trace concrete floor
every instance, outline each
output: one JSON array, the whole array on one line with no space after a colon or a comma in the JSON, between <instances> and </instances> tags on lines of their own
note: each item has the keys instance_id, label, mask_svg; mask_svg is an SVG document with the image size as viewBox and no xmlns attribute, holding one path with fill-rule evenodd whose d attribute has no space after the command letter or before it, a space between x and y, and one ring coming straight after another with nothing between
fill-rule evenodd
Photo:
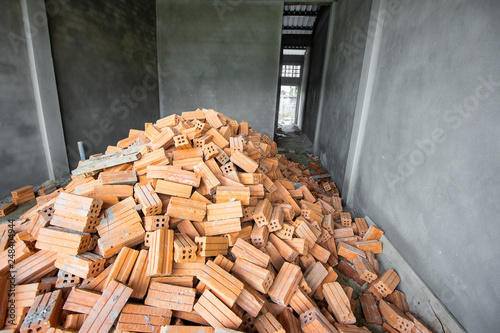
<instances>
[{"instance_id":1,"label":"concrete floor","mask_svg":"<svg viewBox=\"0 0 500 333\"><path fill-rule=\"evenodd\" d=\"M277 130L275 139L278 145L278 149L279 153L287 155L295 162L308 166L311 161L320 164L319 160L313 153L313 145L306 135L302 133L296 125L292 123L281 123Z\"/></svg>"}]
</instances>

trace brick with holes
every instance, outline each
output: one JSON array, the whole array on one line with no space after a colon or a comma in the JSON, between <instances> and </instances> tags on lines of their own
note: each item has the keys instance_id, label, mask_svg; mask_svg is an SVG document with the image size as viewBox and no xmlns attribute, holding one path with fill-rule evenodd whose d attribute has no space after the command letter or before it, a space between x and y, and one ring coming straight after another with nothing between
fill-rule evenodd
<instances>
[{"instance_id":1,"label":"brick with holes","mask_svg":"<svg viewBox=\"0 0 500 333\"><path fill-rule=\"evenodd\" d=\"M189 219L187 220L202 222L206 214L206 202L196 201L198 200L180 198L176 197L172 197L169 203L166 215L172 218Z\"/></svg>"},{"instance_id":2,"label":"brick with holes","mask_svg":"<svg viewBox=\"0 0 500 333\"><path fill-rule=\"evenodd\" d=\"M103 201L99 199L90 198L68 193L61 193L57 198L54 205L54 214L51 220L51 225L60 227L81 232L86 232L91 233L96 231L96 227L99 223L101 219L99 217Z\"/></svg>"},{"instance_id":3,"label":"brick with holes","mask_svg":"<svg viewBox=\"0 0 500 333\"><path fill-rule=\"evenodd\" d=\"M322 246L318 244L314 244L313 246L309 248L309 252L308 253L314 257L317 260L323 263L323 264L327 264L331 254L329 251Z\"/></svg>"},{"instance_id":4,"label":"brick with holes","mask_svg":"<svg viewBox=\"0 0 500 333\"><path fill-rule=\"evenodd\" d=\"M99 299L102 293L96 291L73 288L68 295L62 309L73 312L84 314L89 314Z\"/></svg>"},{"instance_id":5,"label":"brick with holes","mask_svg":"<svg viewBox=\"0 0 500 333\"><path fill-rule=\"evenodd\" d=\"M40 332L46 331L51 327L57 326L61 308L63 304L62 293L59 289L55 291L40 295L35 298L32 305L23 322L19 331L23 333Z\"/></svg>"},{"instance_id":6,"label":"brick with holes","mask_svg":"<svg viewBox=\"0 0 500 333\"><path fill-rule=\"evenodd\" d=\"M289 240L293 238L295 228L294 226L287 223L283 223L283 225L282 229L279 230L274 232L275 235L284 240L286 239Z\"/></svg>"},{"instance_id":7,"label":"brick with holes","mask_svg":"<svg viewBox=\"0 0 500 333\"><path fill-rule=\"evenodd\" d=\"M150 184L142 186L136 186L134 189L134 195L136 199L142 206L142 211L145 216L156 215L160 214L162 211L162 202Z\"/></svg>"},{"instance_id":8,"label":"brick with holes","mask_svg":"<svg viewBox=\"0 0 500 333\"><path fill-rule=\"evenodd\" d=\"M155 282L151 282L144 304L161 308L179 311L189 312L193 309L193 305L195 301L196 289Z\"/></svg>"},{"instance_id":9,"label":"brick with holes","mask_svg":"<svg viewBox=\"0 0 500 333\"><path fill-rule=\"evenodd\" d=\"M301 238L293 238L289 240L284 238L283 242L284 242L297 252L298 252L299 255L307 255L308 251L308 243L305 239Z\"/></svg>"},{"instance_id":10,"label":"brick with holes","mask_svg":"<svg viewBox=\"0 0 500 333\"><path fill-rule=\"evenodd\" d=\"M300 220L298 217L296 220L295 228L294 232L296 236L303 239L307 242L309 247L313 246L317 241L319 236L321 235L321 231L316 228L306 220Z\"/></svg>"},{"instance_id":11,"label":"brick with holes","mask_svg":"<svg viewBox=\"0 0 500 333\"><path fill-rule=\"evenodd\" d=\"M177 183L169 181L162 180L158 180L156 187L155 192L166 195L181 197L186 198L190 198L192 191L192 186Z\"/></svg>"},{"instance_id":12,"label":"brick with holes","mask_svg":"<svg viewBox=\"0 0 500 333\"><path fill-rule=\"evenodd\" d=\"M305 292L303 288L298 288L295 292L291 300L290 301L290 305L295 312L300 315L309 310L315 308L317 308L317 305L315 301Z\"/></svg>"},{"instance_id":13,"label":"brick with holes","mask_svg":"<svg viewBox=\"0 0 500 333\"><path fill-rule=\"evenodd\" d=\"M214 142L208 142L208 143L202 146L204 157L205 161L206 161L217 156L219 154L219 150L217 146Z\"/></svg>"},{"instance_id":14,"label":"brick with holes","mask_svg":"<svg viewBox=\"0 0 500 333\"><path fill-rule=\"evenodd\" d=\"M231 250L232 255L236 258L243 259L260 267L265 268L268 266L270 259L269 255L268 255L249 243L239 238L234 245Z\"/></svg>"},{"instance_id":15,"label":"brick with holes","mask_svg":"<svg viewBox=\"0 0 500 333\"><path fill-rule=\"evenodd\" d=\"M234 264L233 262L226 258L221 255L218 255L213 261L213 262L227 272L231 272L230 271ZM202 293L208 288L206 284L202 282L198 282L196 286L197 291L201 294ZM200 269L200 271L198 273L202 271Z\"/></svg>"},{"instance_id":16,"label":"brick with holes","mask_svg":"<svg viewBox=\"0 0 500 333\"><path fill-rule=\"evenodd\" d=\"M110 282L82 325L79 332L83 333L100 332L105 332L109 331L125 305L132 292L132 289L124 284L114 280Z\"/></svg>"},{"instance_id":17,"label":"brick with holes","mask_svg":"<svg viewBox=\"0 0 500 333\"><path fill-rule=\"evenodd\" d=\"M174 261L177 262L184 263L189 262L196 261L197 257L197 251L198 247L196 243L190 238L185 234L180 233L176 233L174 237Z\"/></svg>"},{"instance_id":18,"label":"brick with holes","mask_svg":"<svg viewBox=\"0 0 500 333\"><path fill-rule=\"evenodd\" d=\"M210 289L212 293L218 297L223 302L229 307L233 306L244 288L244 284L215 263L213 261L209 260L203 268L197 277L202 282Z\"/></svg>"},{"instance_id":19,"label":"brick with holes","mask_svg":"<svg viewBox=\"0 0 500 333\"><path fill-rule=\"evenodd\" d=\"M350 213L346 212L341 212L340 215L340 222L342 226L346 227L350 227L352 222Z\"/></svg>"},{"instance_id":20,"label":"brick with holes","mask_svg":"<svg viewBox=\"0 0 500 333\"><path fill-rule=\"evenodd\" d=\"M274 207L272 212L271 219L270 219L268 227L270 232L275 232L282 229L283 227L284 215L283 211L281 207Z\"/></svg>"},{"instance_id":21,"label":"brick with holes","mask_svg":"<svg viewBox=\"0 0 500 333\"><path fill-rule=\"evenodd\" d=\"M223 219L211 221L202 222L201 224L206 235L209 236L226 235L224 234L238 233L242 230L240 218L229 218L227 219ZM250 236L250 234L247 235Z\"/></svg>"},{"instance_id":22,"label":"brick with holes","mask_svg":"<svg viewBox=\"0 0 500 333\"><path fill-rule=\"evenodd\" d=\"M202 147L208 144L212 141L212 135L210 135L204 134L192 140L193 144L193 147L200 148L204 148Z\"/></svg>"},{"instance_id":23,"label":"brick with holes","mask_svg":"<svg viewBox=\"0 0 500 333\"><path fill-rule=\"evenodd\" d=\"M15 204L11 202L12 203L7 203L3 205L0 206L0 217L6 216L7 215L14 211L16 209L16 205Z\"/></svg>"},{"instance_id":24,"label":"brick with holes","mask_svg":"<svg viewBox=\"0 0 500 333\"><path fill-rule=\"evenodd\" d=\"M365 319L368 324L375 324L382 325L382 318L377 305L375 297L371 294L362 294L359 298L363 313Z\"/></svg>"},{"instance_id":25,"label":"brick with holes","mask_svg":"<svg viewBox=\"0 0 500 333\"><path fill-rule=\"evenodd\" d=\"M26 186L11 192L12 196L12 202L16 205L20 205L35 198L35 196L33 186Z\"/></svg>"},{"instance_id":26,"label":"brick with holes","mask_svg":"<svg viewBox=\"0 0 500 333\"><path fill-rule=\"evenodd\" d=\"M368 260L362 257L358 256L356 256L353 260L353 264L361 279L370 283L376 280L378 276L378 275L371 265Z\"/></svg>"},{"instance_id":27,"label":"brick with holes","mask_svg":"<svg viewBox=\"0 0 500 333\"><path fill-rule=\"evenodd\" d=\"M339 242L337 249L337 251L338 255L342 256L350 260L353 260L358 256L365 258L366 258L366 255L364 251L348 244L343 242Z\"/></svg>"},{"instance_id":28,"label":"brick with holes","mask_svg":"<svg viewBox=\"0 0 500 333\"><path fill-rule=\"evenodd\" d=\"M291 263L285 262L274 280L273 284L269 290L268 294L273 302L284 306L288 305L290 301L298 287L299 282L302 278L302 273L300 267Z\"/></svg>"},{"instance_id":29,"label":"brick with holes","mask_svg":"<svg viewBox=\"0 0 500 333\"><path fill-rule=\"evenodd\" d=\"M168 275L172 273L174 250L174 231L170 229L155 230L149 242L150 246L148 256L147 275L149 276Z\"/></svg>"},{"instance_id":30,"label":"brick with holes","mask_svg":"<svg viewBox=\"0 0 500 333\"><path fill-rule=\"evenodd\" d=\"M276 271L277 272L281 269L285 261L281 255L280 254L278 250L272 243L268 242L265 247L266 254L267 253L270 257L270 262Z\"/></svg>"},{"instance_id":31,"label":"brick with holes","mask_svg":"<svg viewBox=\"0 0 500 333\"><path fill-rule=\"evenodd\" d=\"M105 259L101 256L90 252L79 254L74 256L58 253L56 262L55 263L55 267L61 270L64 270L81 278L86 279L97 276L99 274L104 270Z\"/></svg>"},{"instance_id":32,"label":"brick with holes","mask_svg":"<svg viewBox=\"0 0 500 333\"><path fill-rule=\"evenodd\" d=\"M167 229L169 226L169 217L164 215L154 215L152 216L146 216L143 218L144 224L144 229L149 232L150 231L154 231L160 229Z\"/></svg>"},{"instance_id":33,"label":"brick with holes","mask_svg":"<svg viewBox=\"0 0 500 333\"><path fill-rule=\"evenodd\" d=\"M396 290L394 290L391 294L386 297L386 300L391 303L397 307L404 313L405 313L409 312L409 308L407 303L406 296L403 292Z\"/></svg>"},{"instance_id":34,"label":"brick with holes","mask_svg":"<svg viewBox=\"0 0 500 333\"><path fill-rule=\"evenodd\" d=\"M185 134L179 134L181 135L174 136L173 141L174 139L174 144L177 149L180 150L192 149L193 148L189 139L187 135Z\"/></svg>"},{"instance_id":35,"label":"brick with holes","mask_svg":"<svg viewBox=\"0 0 500 333\"><path fill-rule=\"evenodd\" d=\"M259 165L251 158L243 152L236 150L232 153L232 154L230 158L231 161L246 172L248 173L252 173L256 171Z\"/></svg>"},{"instance_id":36,"label":"brick with holes","mask_svg":"<svg viewBox=\"0 0 500 333\"><path fill-rule=\"evenodd\" d=\"M338 331L317 308L308 310L300 315L300 322L302 331L308 333L325 332L329 332L334 333Z\"/></svg>"},{"instance_id":37,"label":"brick with holes","mask_svg":"<svg viewBox=\"0 0 500 333\"><path fill-rule=\"evenodd\" d=\"M229 245L229 241L227 237L219 236L213 236L211 237L196 237L195 242L197 245L197 255L203 257L215 257L219 255L227 255Z\"/></svg>"},{"instance_id":38,"label":"brick with holes","mask_svg":"<svg viewBox=\"0 0 500 333\"><path fill-rule=\"evenodd\" d=\"M183 219L182 221L178 223L176 227L180 233L184 233L188 235L194 241L196 237L200 237L200 233L195 225L190 221L186 219ZM203 229L199 230L203 233ZM199 226L199 225L196 221L197 226Z\"/></svg>"},{"instance_id":39,"label":"brick with holes","mask_svg":"<svg viewBox=\"0 0 500 333\"><path fill-rule=\"evenodd\" d=\"M248 225L242 227L240 223L241 229L242 230L222 235L227 238L229 242L229 247L234 246L238 240L239 239L246 241L250 240L250 237L252 233L252 226Z\"/></svg>"},{"instance_id":40,"label":"brick with holes","mask_svg":"<svg viewBox=\"0 0 500 333\"><path fill-rule=\"evenodd\" d=\"M364 237L368 228L367 224L364 218L356 218L355 217L354 222L358 230L358 234L360 237Z\"/></svg>"},{"instance_id":41,"label":"brick with holes","mask_svg":"<svg viewBox=\"0 0 500 333\"><path fill-rule=\"evenodd\" d=\"M127 331L160 333L162 326L170 325L172 314L171 310L162 308L130 303L127 303L122 310L119 318L118 319L117 330Z\"/></svg>"},{"instance_id":42,"label":"brick with holes","mask_svg":"<svg viewBox=\"0 0 500 333\"><path fill-rule=\"evenodd\" d=\"M397 330L402 333L413 332L414 322L409 318L395 306L392 304L383 300L380 300L379 307L380 312L382 316L387 322L389 324Z\"/></svg>"},{"instance_id":43,"label":"brick with holes","mask_svg":"<svg viewBox=\"0 0 500 333\"><path fill-rule=\"evenodd\" d=\"M261 267L243 259L237 258L231 270L234 276L241 281L249 285L258 291L262 293L267 293L269 290L274 280L274 276L268 269Z\"/></svg>"},{"instance_id":44,"label":"brick with holes","mask_svg":"<svg viewBox=\"0 0 500 333\"><path fill-rule=\"evenodd\" d=\"M243 217L242 202L240 201L232 201L228 202L225 202L214 204L207 205L207 220L212 221L224 219L232 219L239 218Z\"/></svg>"},{"instance_id":45,"label":"brick with holes","mask_svg":"<svg viewBox=\"0 0 500 333\"><path fill-rule=\"evenodd\" d=\"M189 186L196 187L200 185L201 178L192 171L183 170L178 167L165 165L148 165L147 168L147 178L161 179L172 182Z\"/></svg>"},{"instance_id":46,"label":"brick with holes","mask_svg":"<svg viewBox=\"0 0 500 333\"><path fill-rule=\"evenodd\" d=\"M36 244L36 248L49 251L71 255L75 255L86 252L90 241L90 234L62 228L58 227L46 227L40 229Z\"/></svg>"},{"instance_id":47,"label":"brick with holes","mask_svg":"<svg viewBox=\"0 0 500 333\"><path fill-rule=\"evenodd\" d=\"M194 306L194 310L202 316L212 327L217 328L221 328L223 327L231 329L236 329L242 324L242 319L226 305L219 299L209 290L205 290L202 295L198 301Z\"/></svg>"},{"instance_id":48,"label":"brick with holes","mask_svg":"<svg viewBox=\"0 0 500 333\"><path fill-rule=\"evenodd\" d=\"M323 286L328 283L337 281L338 275L334 270L332 267L327 267L327 271L328 273L316 290L312 295L313 298L320 301L324 299Z\"/></svg>"},{"instance_id":49,"label":"brick with holes","mask_svg":"<svg viewBox=\"0 0 500 333\"><path fill-rule=\"evenodd\" d=\"M241 137L230 137L229 141L230 145L230 148L231 152L238 150L238 151L243 152L245 147L244 148L244 143Z\"/></svg>"},{"instance_id":50,"label":"brick with holes","mask_svg":"<svg viewBox=\"0 0 500 333\"><path fill-rule=\"evenodd\" d=\"M232 202L239 201L244 206L248 206L250 203L250 188L241 186L218 186L216 193L216 204L227 202Z\"/></svg>"},{"instance_id":51,"label":"brick with holes","mask_svg":"<svg viewBox=\"0 0 500 333\"><path fill-rule=\"evenodd\" d=\"M392 269L390 269L385 272L378 278L373 283L374 288L384 297L385 297L392 293L400 282L400 276Z\"/></svg>"},{"instance_id":52,"label":"brick with holes","mask_svg":"<svg viewBox=\"0 0 500 333\"><path fill-rule=\"evenodd\" d=\"M80 284L81 279L77 276L62 270L59 270L57 274L57 279L55 284L55 288L61 289L64 288L70 288L79 284Z\"/></svg>"},{"instance_id":53,"label":"brick with holes","mask_svg":"<svg viewBox=\"0 0 500 333\"><path fill-rule=\"evenodd\" d=\"M236 304L240 307L253 318L257 317L260 312L264 306L266 299L263 295L251 287L247 285L245 285L241 293L236 300Z\"/></svg>"},{"instance_id":54,"label":"brick with holes","mask_svg":"<svg viewBox=\"0 0 500 333\"><path fill-rule=\"evenodd\" d=\"M336 320L340 323L345 324L352 324L356 323L356 319L351 308L350 301L342 287L339 283L335 282L331 282L323 285L323 293L327 301L330 308L334 315Z\"/></svg>"},{"instance_id":55,"label":"brick with holes","mask_svg":"<svg viewBox=\"0 0 500 333\"><path fill-rule=\"evenodd\" d=\"M171 128L166 127L161 129L160 133L157 133L153 139L151 141L151 147L153 150L157 150L161 148L165 148L166 149L173 145L174 145L174 138L176 134Z\"/></svg>"},{"instance_id":56,"label":"brick with holes","mask_svg":"<svg viewBox=\"0 0 500 333\"><path fill-rule=\"evenodd\" d=\"M254 185L261 184L262 180L262 175L257 173L239 173L240 180L242 184L247 185Z\"/></svg>"},{"instance_id":57,"label":"brick with holes","mask_svg":"<svg viewBox=\"0 0 500 333\"><path fill-rule=\"evenodd\" d=\"M298 256L299 253L291 246L281 239L274 234L270 234L269 241L275 246L279 253L283 258L284 259L289 262L294 262Z\"/></svg>"},{"instance_id":58,"label":"brick with holes","mask_svg":"<svg viewBox=\"0 0 500 333\"><path fill-rule=\"evenodd\" d=\"M266 198L267 199L259 200L254 210L253 214L253 218L255 222L259 227L261 226L268 225L270 221L272 214L272 206L269 200Z\"/></svg>"},{"instance_id":59,"label":"brick with holes","mask_svg":"<svg viewBox=\"0 0 500 333\"><path fill-rule=\"evenodd\" d=\"M367 241L355 242L355 246L364 251L369 252L373 252L371 253L378 254L383 253L382 244L382 243L376 240L369 240Z\"/></svg>"},{"instance_id":60,"label":"brick with holes","mask_svg":"<svg viewBox=\"0 0 500 333\"><path fill-rule=\"evenodd\" d=\"M202 162L193 166L193 171L201 177L201 184L197 191L203 190L202 194L208 194L212 195L215 194L217 188L220 184L220 182L215 175L211 170L206 163Z\"/></svg>"},{"instance_id":61,"label":"brick with holes","mask_svg":"<svg viewBox=\"0 0 500 333\"><path fill-rule=\"evenodd\" d=\"M363 241L378 240L381 238L384 233L382 230L373 224L367 229L367 230L364 236L363 237Z\"/></svg>"},{"instance_id":62,"label":"brick with holes","mask_svg":"<svg viewBox=\"0 0 500 333\"><path fill-rule=\"evenodd\" d=\"M106 288L112 280L115 280L122 283L126 283L127 282L139 254L139 251L127 247L123 247L116 258L108 275L104 283L104 288Z\"/></svg>"},{"instance_id":63,"label":"brick with holes","mask_svg":"<svg viewBox=\"0 0 500 333\"><path fill-rule=\"evenodd\" d=\"M254 224L250 238L252 243L255 247L260 248L266 246L269 236L269 231L268 226L263 225L265 226L260 227L256 224Z\"/></svg>"},{"instance_id":64,"label":"brick with holes","mask_svg":"<svg viewBox=\"0 0 500 333\"><path fill-rule=\"evenodd\" d=\"M275 317L272 313L268 312L264 314L263 314L255 319L254 324L256 328L259 333L285 333L285 330L281 324Z\"/></svg>"},{"instance_id":65,"label":"brick with holes","mask_svg":"<svg viewBox=\"0 0 500 333\"><path fill-rule=\"evenodd\" d=\"M230 158L226 153L225 151L221 150L219 150L219 152L215 158L221 165L225 165L229 163L230 162Z\"/></svg>"},{"instance_id":66,"label":"brick with holes","mask_svg":"<svg viewBox=\"0 0 500 333\"><path fill-rule=\"evenodd\" d=\"M133 168L136 172L138 176L143 176L147 174L147 165L164 165L169 164L169 160L166 155L165 150L160 148L160 149L145 153L140 160L134 162Z\"/></svg>"}]
</instances>

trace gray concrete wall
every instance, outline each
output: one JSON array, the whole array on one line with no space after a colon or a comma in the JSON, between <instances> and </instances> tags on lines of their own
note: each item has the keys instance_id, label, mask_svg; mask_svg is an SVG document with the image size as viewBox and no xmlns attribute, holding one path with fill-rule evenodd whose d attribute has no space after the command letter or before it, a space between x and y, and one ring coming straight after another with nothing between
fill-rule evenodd
<instances>
[{"instance_id":1,"label":"gray concrete wall","mask_svg":"<svg viewBox=\"0 0 500 333\"><path fill-rule=\"evenodd\" d=\"M48 173L37 115L32 83L30 73L20 4L18 1L0 0L0 51L0 175L0 198L7 196L11 191L26 185L36 185L48 179Z\"/></svg>"},{"instance_id":2,"label":"gray concrete wall","mask_svg":"<svg viewBox=\"0 0 500 333\"><path fill-rule=\"evenodd\" d=\"M395 15L386 15L381 42L381 49L367 126L359 164L359 171L353 202L356 209L369 216L384 229L389 238L417 272L465 328L470 332L496 332L500 326L499 305L500 292L498 258L500 251L498 221L500 206L497 201L500 196L498 171L500 167L500 149L498 131L500 124L500 38L500 2L493 0L473 1L402 1Z\"/></svg>"},{"instance_id":3,"label":"gray concrete wall","mask_svg":"<svg viewBox=\"0 0 500 333\"><path fill-rule=\"evenodd\" d=\"M500 271L497 266L500 234L496 225L500 211L496 198L500 197L500 189L497 173L500 167L500 147L498 143L500 96L500 46L499 31L500 3L494 0L403 2L397 0L383 1L380 12L370 13L369 2L340 0L336 3L331 56L325 63L327 70L318 142L318 150L326 167L342 188L345 176L351 177L348 182L353 188L350 203L359 216L368 215L385 230L386 234L417 273L468 332L496 332L500 326L499 307L500 285L496 282ZM360 85L364 66L371 65L375 58L374 80L367 79ZM353 127L361 128L363 134L350 143ZM367 27L371 15L378 15L377 27ZM346 165L347 156L360 156ZM305 119L314 115L306 108ZM365 45L370 45L369 53L365 53ZM365 123L353 123L354 118ZM358 110L366 116L357 115ZM351 154L357 147L359 152Z\"/></svg>"},{"instance_id":4,"label":"gray concrete wall","mask_svg":"<svg viewBox=\"0 0 500 333\"><path fill-rule=\"evenodd\" d=\"M127 136L130 128L143 129L145 122L152 122L159 118L158 87L156 53L156 25L155 2L150 0L130 1L123 0L109 1L87 1L69 0L63 2L58 8L55 15L49 15L49 28L64 131L70 165L73 169L78 161L76 142L81 140L85 143L87 155L104 151L108 145L115 145L117 141ZM50 7L47 0L48 12Z\"/></svg>"},{"instance_id":5,"label":"gray concrete wall","mask_svg":"<svg viewBox=\"0 0 500 333\"><path fill-rule=\"evenodd\" d=\"M157 0L158 58L160 74L160 101L162 116L202 108L212 108L238 121L245 120L256 130L271 137L273 136L277 97L283 1L211 1Z\"/></svg>"},{"instance_id":6,"label":"gray concrete wall","mask_svg":"<svg viewBox=\"0 0 500 333\"><path fill-rule=\"evenodd\" d=\"M310 61L308 71L306 93L304 105L304 112L301 129L308 137L312 141L314 140L319 104L324 61L329 19L329 9L324 9L314 31L313 44L309 51L309 55Z\"/></svg>"},{"instance_id":7,"label":"gray concrete wall","mask_svg":"<svg viewBox=\"0 0 500 333\"><path fill-rule=\"evenodd\" d=\"M333 31L330 58L325 60L326 72L325 90L321 121L319 125L319 133L317 145L318 149L317 153L323 163L324 167L328 169L338 187L342 188L350 143L351 133L363 61L364 43L359 43L359 34L366 34L370 15L371 1L363 0L337 1L332 26ZM356 44L357 52L348 52Z\"/></svg>"}]
</instances>

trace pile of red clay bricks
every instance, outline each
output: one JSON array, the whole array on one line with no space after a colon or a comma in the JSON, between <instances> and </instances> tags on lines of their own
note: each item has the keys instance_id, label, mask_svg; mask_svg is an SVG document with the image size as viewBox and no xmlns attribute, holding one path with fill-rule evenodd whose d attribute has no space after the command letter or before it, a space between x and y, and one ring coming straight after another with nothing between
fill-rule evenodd
<instances>
[{"instance_id":1,"label":"pile of red clay bricks","mask_svg":"<svg viewBox=\"0 0 500 333\"><path fill-rule=\"evenodd\" d=\"M293 162L278 152L276 143L255 131L245 121L237 122L213 110L203 109L170 116L145 125L145 130L131 130L128 137L109 147L104 155L92 156L73 171L73 180L64 188L47 187L38 192L37 205L13 222L14 236L7 224L0 225L1 242L0 267L0 327L7 332L249 332L269 333L278 332L371 332L365 325L377 324L388 332L432 332L410 312L404 294L395 289L401 280L393 269L381 272L375 255L382 252L382 230L344 211L337 187L327 177L317 180L311 176L325 172L312 162L311 169ZM340 273L366 288L358 299L353 299L353 288L336 281ZM13 192L13 200L20 202L34 198L33 187L26 187ZM364 319L355 319L356 306L361 306Z\"/></svg>"}]
</instances>

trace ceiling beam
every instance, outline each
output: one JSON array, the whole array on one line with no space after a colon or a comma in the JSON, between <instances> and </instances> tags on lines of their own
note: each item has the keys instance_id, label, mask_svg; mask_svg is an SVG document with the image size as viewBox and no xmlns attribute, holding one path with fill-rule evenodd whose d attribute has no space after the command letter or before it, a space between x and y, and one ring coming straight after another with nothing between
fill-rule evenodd
<instances>
[{"instance_id":1,"label":"ceiling beam","mask_svg":"<svg viewBox=\"0 0 500 333\"><path fill-rule=\"evenodd\" d=\"M282 37L282 44L283 48L304 47L308 47L312 46L312 35L310 34L283 34Z\"/></svg>"},{"instance_id":2,"label":"ceiling beam","mask_svg":"<svg viewBox=\"0 0 500 333\"><path fill-rule=\"evenodd\" d=\"M309 27L291 26L282 26L282 30L286 30L305 31L309 31L313 30L314 27Z\"/></svg>"},{"instance_id":3,"label":"ceiling beam","mask_svg":"<svg viewBox=\"0 0 500 333\"><path fill-rule=\"evenodd\" d=\"M284 3L286 5L330 5L337 0L302 0L304 1L285 0Z\"/></svg>"},{"instance_id":4,"label":"ceiling beam","mask_svg":"<svg viewBox=\"0 0 500 333\"><path fill-rule=\"evenodd\" d=\"M283 16L292 17L314 17L318 15L318 12L284 12Z\"/></svg>"}]
</instances>

